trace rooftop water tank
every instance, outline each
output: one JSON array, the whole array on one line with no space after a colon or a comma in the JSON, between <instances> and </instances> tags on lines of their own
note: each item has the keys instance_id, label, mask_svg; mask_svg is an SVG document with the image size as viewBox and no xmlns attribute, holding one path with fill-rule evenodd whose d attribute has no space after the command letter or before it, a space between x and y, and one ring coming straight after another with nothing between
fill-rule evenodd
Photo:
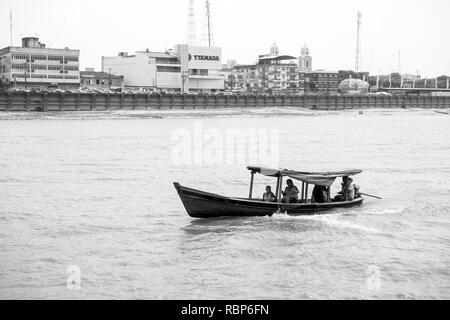
<instances>
[{"instance_id":1,"label":"rooftop water tank","mask_svg":"<svg viewBox=\"0 0 450 320\"><path fill-rule=\"evenodd\" d=\"M27 48L41 48L41 45L39 41L39 38L35 37L25 37L23 38L22 39L22 47Z\"/></svg>"}]
</instances>

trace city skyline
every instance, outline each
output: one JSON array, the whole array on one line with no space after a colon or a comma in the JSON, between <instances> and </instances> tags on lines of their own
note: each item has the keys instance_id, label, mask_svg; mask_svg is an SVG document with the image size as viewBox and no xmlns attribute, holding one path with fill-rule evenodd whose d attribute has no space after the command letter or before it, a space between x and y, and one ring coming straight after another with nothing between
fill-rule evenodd
<instances>
[{"instance_id":1,"label":"city skyline","mask_svg":"<svg viewBox=\"0 0 450 320\"><path fill-rule=\"evenodd\" d=\"M375 74L384 74L398 71L400 51L402 73L418 73L428 78L450 73L450 44L445 41L445 30L450 30L450 2L443 0L425 2L400 0L388 5L388 0L371 3L351 0L337 3L333 1L320 0L313 3L300 3L289 0L279 0L277 6L269 6L270 2L248 0L243 2L231 1L210 1L214 28L215 44L223 49L223 62L229 59L237 60L239 64L253 63L259 54L266 54L275 40L281 53L299 56L301 48L306 42L314 59L314 68L330 70L354 69L356 41L356 21L358 9L363 13L362 34L362 70ZM4 1L0 3L0 48L10 46L9 19L10 6L13 11L13 45L20 46L20 37L37 35L49 47L68 47L81 50L81 68L93 67L100 71L101 56L112 56L121 51L131 52L148 49L156 51L172 48L176 44L185 42L188 7L188 0L144 1L130 0L127 7L117 1L88 1L44 0L39 2L28 0L17 0L13 2ZM204 1L195 0L197 26L203 25Z\"/></svg>"}]
</instances>

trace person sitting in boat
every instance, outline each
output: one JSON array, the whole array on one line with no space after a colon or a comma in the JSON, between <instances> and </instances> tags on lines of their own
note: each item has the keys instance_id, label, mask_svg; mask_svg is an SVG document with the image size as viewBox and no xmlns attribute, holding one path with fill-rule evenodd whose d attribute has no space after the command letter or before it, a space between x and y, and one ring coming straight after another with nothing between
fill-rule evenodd
<instances>
[{"instance_id":1,"label":"person sitting in boat","mask_svg":"<svg viewBox=\"0 0 450 320\"><path fill-rule=\"evenodd\" d=\"M299 192L298 188L294 185L292 180L288 178L287 182L287 186L284 192L283 191L283 196L284 196L282 200L283 203L297 203L298 201L298 196Z\"/></svg>"},{"instance_id":2,"label":"person sitting in boat","mask_svg":"<svg viewBox=\"0 0 450 320\"><path fill-rule=\"evenodd\" d=\"M325 203L328 201L327 188L324 186L322 186L316 185L313 190L311 202L314 203Z\"/></svg>"},{"instance_id":3,"label":"person sitting in boat","mask_svg":"<svg viewBox=\"0 0 450 320\"><path fill-rule=\"evenodd\" d=\"M266 191L263 196L263 200L266 202L276 202L277 200L277 199L275 195L271 190L271 188L272 187L268 186L266 187Z\"/></svg>"},{"instance_id":4,"label":"person sitting in boat","mask_svg":"<svg viewBox=\"0 0 450 320\"><path fill-rule=\"evenodd\" d=\"M355 197L355 189L353 183L353 179L350 177L343 177L342 180L343 182L341 183L342 187L342 189L335 198L334 200L335 202L346 201L352 201Z\"/></svg>"}]
</instances>

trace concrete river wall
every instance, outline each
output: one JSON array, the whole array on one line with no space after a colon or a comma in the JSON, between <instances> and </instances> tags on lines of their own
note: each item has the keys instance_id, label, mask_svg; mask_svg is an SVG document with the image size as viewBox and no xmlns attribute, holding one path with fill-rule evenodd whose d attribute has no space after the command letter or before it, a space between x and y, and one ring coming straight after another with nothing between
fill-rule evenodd
<instances>
[{"instance_id":1,"label":"concrete river wall","mask_svg":"<svg viewBox=\"0 0 450 320\"><path fill-rule=\"evenodd\" d=\"M293 107L323 110L365 109L372 108L450 108L450 96L307 96L265 96L243 95L236 96L214 95L179 95L137 94L65 93L52 93L0 92L0 111L97 111L120 110L141 110L154 109L158 110L183 109L245 108L282 107Z\"/></svg>"}]
</instances>

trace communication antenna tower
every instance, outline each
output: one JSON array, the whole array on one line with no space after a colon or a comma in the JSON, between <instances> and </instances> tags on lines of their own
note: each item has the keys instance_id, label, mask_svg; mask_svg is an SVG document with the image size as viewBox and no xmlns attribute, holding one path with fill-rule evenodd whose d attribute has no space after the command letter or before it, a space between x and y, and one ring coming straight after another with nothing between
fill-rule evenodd
<instances>
[{"instance_id":1,"label":"communication antenna tower","mask_svg":"<svg viewBox=\"0 0 450 320\"><path fill-rule=\"evenodd\" d=\"M196 24L195 15L194 0L189 0L188 20L186 38L186 43L191 46L195 46L197 45L197 41Z\"/></svg>"},{"instance_id":2,"label":"communication antenna tower","mask_svg":"<svg viewBox=\"0 0 450 320\"><path fill-rule=\"evenodd\" d=\"M13 21L12 10L10 7L10 45L12 48L13 44Z\"/></svg>"},{"instance_id":3,"label":"communication antenna tower","mask_svg":"<svg viewBox=\"0 0 450 320\"><path fill-rule=\"evenodd\" d=\"M205 22L204 26L202 44L210 47L214 46L214 41L212 29L211 13L210 8L210 2L209 0L205 0Z\"/></svg>"},{"instance_id":4,"label":"communication antenna tower","mask_svg":"<svg viewBox=\"0 0 450 320\"><path fill-rule=\"evenodd\" d=\"M355 65L355 72L359 72L360 71L361 63L361 34L362 18L362 14L359 10L358 12L357 19L357 42L356 46Z\"/></svg>"}]
</instances>

